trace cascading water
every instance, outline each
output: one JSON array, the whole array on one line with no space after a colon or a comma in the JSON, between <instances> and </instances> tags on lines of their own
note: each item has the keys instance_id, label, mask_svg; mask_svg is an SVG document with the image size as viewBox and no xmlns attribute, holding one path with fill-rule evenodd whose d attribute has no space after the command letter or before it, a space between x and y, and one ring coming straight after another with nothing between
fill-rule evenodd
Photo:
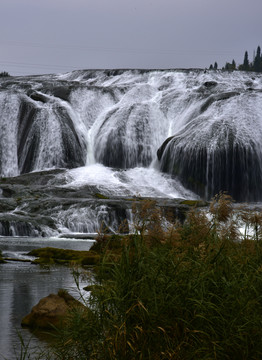
<instances>
[{"instance_id":1,"label":"cascading water","mask_svg":"<svg viewBox=\"0 0 262 360\"><path fill-rule=\"evenodd\" d=\"M261 145L262 135L262 94L260 89L245 88L246 85L244 81L241 89L238 83L234 91L221 91L216 83L211 86L214 90L206 97L195 104L195 108L189 116L185 116L183 126L164 142L158 151L158 156L161 170L175 175L188 188L205 198L209 199L220 191L227 191L235 199L239 201L261 201L262 197L261 185L262 175L262 149ZM257 83L261 87L261 82Z\"/></svg>"},{"instance_id":2,"label":"cascading water","mask_svg":"<svg viewBox=\"0 0 262 360\"><path fill-rule=\"evenodd\" d=\"M152 89L149 85L140 85L140 84L130 90L117 105L110 109L104 116L100 117L94 128L93 136L95 140L94 149L97 161L107 166L126 169L138 166L148 167L156 155L156 151L160 143L164 140L167 124L167 120L156 101L157 94L156 89ZM161 128L158 124L162 124Z\"/></svg>"},{"instance_id":3,"label":"cascading water","mask_svg":"<svg viewBox=\"0 0 262 360\"><path fill-rule=\"evenodd\" d=\"M0 92L0 153L0 174L3 176L13 176L18 175L19 171L18 169L17 138L17 122L19 110L19 99L16 93L9 91L4 92Z\"/></svg>"},{"instance_id":4,"label":"cascading water","mask_svg":"<svg viewBox=\"0 0 262 360\"><path fill-rule=\"evenodd\" d=\"M100 70L94 71L76 71L68 74L0 79L0 171L2 178L60 168L69 169L57 174L35 179L32 174L29 184L20 176L16 188L0 186L6 203L0 214L0 222L5 220L1 214L8 213L8 220L15 232L12 212L18 207L28 214L34 210L39 213L37 199L40 195L41 201L42 220L51 230L93 232L105 222L114 232L122 219L128 216L129 207L114 203L114 211L109 197L122 198L141 196L157 198L195 198L199 196L208 199L220 191L228 191L237 201L262 201L262 192L260 186L262 182L262 77L257 74L239 72L199 71ZM26 201L21 195L21 181L26 188ZM39 230L32 218L29 223L34 232ZM80 199L79 192L84 200L88 194L90 200L74 202L74 198ZM32 197L28 198L31 185L35 186ZM61 191L71 198L66 200L61 195ZM105 199L93 199L101 193ZM12 195L17 204L10 203ZM11 231L7 226L5 221L5 232ZM38 194L40 190L44 192L43 196Z\"/></svg>"}]
</instances>

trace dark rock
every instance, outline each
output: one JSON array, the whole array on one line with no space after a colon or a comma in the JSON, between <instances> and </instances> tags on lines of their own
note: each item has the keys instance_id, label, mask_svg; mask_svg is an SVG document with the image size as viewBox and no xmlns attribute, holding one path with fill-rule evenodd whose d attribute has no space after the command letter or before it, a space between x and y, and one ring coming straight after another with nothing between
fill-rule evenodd
<instances>
[{"instance_id":1,"label":"dark rock","mask_svg":"<svg viewBox=\"0 0 262 360\"><path fill-rule=\"evenodd\" d=\"M65 323L67 317L72 309L77 308L84 310L86 309L84 305L75 299L65 291L59 291L57 295L52 294L40 300L38 304L33 307L30 313L23 318L21 324L23 327L27 327L35 329L48 329L53 330L55 326L57 328L62 327Z\"/></svg>"},{"instance_id":2,"label":"dark rock","mask_svg":"<svg viewBox=\"0 0 262 360\"><path fill-rule=\"evenodd\" d=\"M161 160L163 153L164 152L166 148L168 143L172 140L174 136L170 136L172 137L167 138L157 151L157 156L159 160Z\"/></svg>"},{"instance_id":3,"label":"dark rock","mask_svg":"<svg viewBox=\"0 0 262 360\"><path fill-rule=\"evenodd\" d=\"M61 169L55 170L43 171L30 173L11 178L5 178L0 184L0 192L2 192L2 197L0 203L0 235L7 236L46 236L57 235L62 231L58 227L63 220L63 226L73 233L71 237L86 238L93 238L94 235L87 234L91 231L96 232L102 229L108 233L128 232L128 228L126 220L130 220L132 206L136 198L128 198L108 196L102 196L100 187L99 189L94 185L88 185L77 188L64 187L66 176L66 171ZM162 210L164 214L172 214L173 218L183 221L190 206L180 204L180 200L155 198L157 204ZM100 224L98 228L90 230L87 225L83 224L80 231L78 227L78 221L82 221L75 217L74 221L69 220L58 214L75 213L84 213L87 209L96 214L96 220ZM57 219L58 215L60 219L60 223ZM144 197L140 200L146 200ZM126 223L125 227L122 223Z\"/></svg>"},{"instance_id":4,"label":"dark rock","mask_svg":"<svg viewBox=\"0 0 262 360\"><path fill-rule=\"evenodd\" d=\"M200 112L202 113L208 109L213 103L217 101L221 101L226 100L232 97L240 95L240 93L238 92L233 91L229 92L226 92L218 94L212 95L206 100L202 106L201 105Z\"/></svg>"},{"instance_id":5,"label":"dark rock","mask_svg":"<svg viewBox=\"0 0 262 360\"><path fill-rule=\"evenodd\" d=\"M0 219L0 236L38 236L42 234L42 232L39 226L30 224L30 222L15 221L11 221L5 220Z\"/></svg>"},{"instance_id":6,"label":"dark rock","mask_svg":"<svg viewBox=\"0 0 262 360\"><path fill-rule=\"evenodd\" d=\"M46 103L51 100L46 96L44 94L33 91L29 91L31 92L28 92L28 96L33 100L43 102L41 103Z\"/></svg>"},{"instance_id":7,"label":"dark rock","mask_svg":"<svg viewBox=\"0 0 262 360\"><path fill-rule=\"evenodd\" d=\"M209 147L213 140L203 132L201 142L195 143L187 131L183 133L168 139L159 149L158 154L161 164L161 170L174 175L181 181L183 185L196 193L203 198L208 200L221 191L226 191L237 201L262 201L262 195L261 191L262 175L260 168L261 160L259 151L256 143L251 140L246 143L241 143L236 140L234 132L221 123L216 131L221 139L218 146ZM207 140L203 141L206 135Z\"/></svg>"},{"instance_id":8,"label":"dark rock","mask_svg":"<svg viewBox=\"0 0 262 360\"><path fill-rule=\"evenodd\" d=\"M57 86L52 89L52 94L56 97L57 97L65 101L69 101L69 97L70 97L71 90L69 86L64 85L62 86Z\"/></svg>"},{"instance_id":9,"label":"dark rock","mask_svg":"<svg viewBox=\"0 0 262 360\"><path fill-rule=\"evenodd\" d=\"M18 121L18 164L20 173L26 173L34 170L39 159L41 158L42 166L47 168L51 167L62 168L72 168L85 165L86 147L85 140L80 137L75 128L72 120L66 108L61 103L54 101L51 102L51 109L47 110L44 106L40 107L35 104L25 96L21 96L21 100ZM51 143L46 143L44 150L42 144L44 136L48 136L54 131L53 126L59 133L60 139L60 148L56 148L52 151L52 136L50 137ZM44 94L35 92L29 92L31 98L35 100L44 103L50 101L50 97ZM53 117L53 122L52 124L46 120L50 115L48 111L52 111ZM53 138L55 142L56 137Z\"/></svg>"},{"instance_id":10,"label":"dark rock","mask_svg":"<svg viewBox=\"0 0 262 360\"><path fill-rule=\"evenodd\" d=\"M213 81L206 81L203 85L207 88L211 88L217 86L217 82Z\"/></svg>"},{"instance_id":11,"label":"dark rock","mask_svg":"<svg viewBox=\"0 0 262 360\"><path fill-rule=\"evenodd\" d=\"M96 160L107 166L125 169L140 166L149 166L152 161L151 144L151 139L154 135L154 130L151 126L150 117L150 105L145 103L137 103L123 108L114 108L113 110L109 111L102 124L98 133L95 146ZM108 123L115 124L110 126L110 130L105 140L104 131L108 127ZM133 129L132 133L127 131L128 127ZM145 129L147 129L147 137L144 136Z\"/></svg>"}]
</instances>

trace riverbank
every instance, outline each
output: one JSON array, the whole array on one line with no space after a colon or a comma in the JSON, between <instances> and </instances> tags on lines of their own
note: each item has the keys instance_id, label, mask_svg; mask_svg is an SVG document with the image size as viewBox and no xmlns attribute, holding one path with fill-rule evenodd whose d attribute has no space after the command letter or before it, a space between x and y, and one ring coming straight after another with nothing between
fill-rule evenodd
<instances>
[{"instance_id":1,"label":"riverbank","mask_svg":"<svg viewBox=\"0 0 262 360\"><path fill-rule=\"evenodd\" d=\"M163 227L158 209L150 203L141 202L134 213L136 232L133 236L124 237L118 242L117 251L109 247L108 238L102 238L95 245L102 255L94 273L95 277L89 288L90 293L84 314L76 311L68 317L67 324L58 334L54 350L58 359L135 359L234 359L259 359L262 355L261 337L262 333L262 299L261 290L262 284L261 257L262 253L261 230L262 221L260 213L244 211L238 212L247 227L254 227L252 240L238 231L238 225L230 198L221 194L211 203L209 216L197 209L188 213L186 221L182 224L175 223L167 229Z\"/></svg>"}]
</instances>

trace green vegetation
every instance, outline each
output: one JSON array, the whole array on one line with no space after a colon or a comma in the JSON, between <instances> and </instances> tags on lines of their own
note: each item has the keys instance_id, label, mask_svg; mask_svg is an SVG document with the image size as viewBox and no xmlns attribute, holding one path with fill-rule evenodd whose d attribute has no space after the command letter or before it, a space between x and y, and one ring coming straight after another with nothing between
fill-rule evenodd
<instances>
[{"instance_id":1,"label":"green vegetation","mask_svg":"<svg viewBox=\"0 0 262 360\"><path fill-rule=\"evenodd\" d=\"M95 198L100 199L108 199L110 198L104 195L99 193L96 193L94 194Z\"/></svg>"},{"instance_id":2,"label":"green vegetation","mask_svg":"<svg viewBox=\"0 0 262 360\"><path fill-rule=\"evenodd\" d=\"M227 359L234 360L262 358L262 248L261 235L262 217L260 213L242 209L238 209L238 220L244 221L246 230L242 236L238 231L235 212L229 195L220 194L211 203L208 218L203 210L197 208L190 211L184 224L174 223L168 229L163 226L160 210L150 201L136 203L133 210L136 232L133 236L111 239L107 236L102 236L92 251L98 251L102 254L100 263L96 268L94 285L88 288L91 292L86 305L86 312L76 311L71 313L64 328L57 332L54 350L54 358L63 360L78 359L107 360L150 359L154 360L167 359ZM247 231L252 228L252 237Z\"/></svg>"},{"instance_id":3,"label":"green vegetation","mask_svg":"<svg viewBox=\"0 0 262 360\"><path fill-rule=\"evenodd\" d=\"M38 257L33 263L40 264L68 264L75 265L73 264L86 265L93 265L97 263L100 257L101 256L93 251L80 251L60 249L49 247L45 247L47 248L35 249L28 253L28 255Z\"/></svg>"},{"instance_id":4,"label":"green vegetation","mask_svg":"<svg viewBox=\"0 0 262 360\"><path fill-rule=\"evenodd\" d=\"M0 264L2 263L6 263L5 262L2 256L2 252L0 249Z\"/></svg>"},{"instance_id":5,"label":"green vegetation","mask_svg":"<svg viewBox=\"0 0 262 360\"><path fill-rule=\"evenodd\" d=\"M207 206L207 202L202 200L184 200L180 202L180 204L185 205L191 206L194 207L205 207Z\"/></svg>"}]
</instances>

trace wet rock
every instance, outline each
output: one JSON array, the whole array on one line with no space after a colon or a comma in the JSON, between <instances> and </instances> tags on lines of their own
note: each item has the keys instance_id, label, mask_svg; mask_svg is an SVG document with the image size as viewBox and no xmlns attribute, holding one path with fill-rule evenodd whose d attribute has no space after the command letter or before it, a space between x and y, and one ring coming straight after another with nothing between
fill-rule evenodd
<instances>
[{"instance_id":1,"label":"wet rock","mask_svg":"<svg viewBox=\"0 0 262 360\"><path fill-rule=\"evenodd\" d=\"M35 329L52 329L61 327L65 322L67 317L72 309L76 308L80 308L85 310L85 306L70 295L66 291L60 290L57 295L55 294L51 294L46 297L41 299L38 304L33 307L30 313L23 318L21 324L23 327L27 327Z\"/></svg>"},{"instance_id":2,"label":"wet rock","mask_svg":"<svg viewBox=\"0 0 262 360\"><path fill-rule=\"evenodd\" d=\"M28 95L31 99L35 101L39 101L43 103L47 103L49 100L49 98L43 94L33 91L30 91L28 94Z\"/></svg>"},{"instance_id":3,"label":"wet rock","mask_svg":"<svg viewBox=\"0 0 262 360\"><path fill-rule=\"evenodd\" d=\"M217 86L217 82L213 81L206 81L204 84L205 87L207 88L211 88Z\"/></svg>"},{"instance_id":4,"label":"wet rock","mask_svg":"<svg viewBox=\"0 0 262 360\"><path fill-rule=\"evenodd\" d=\"M0 235L7 236L56 236L62 233L62 238L64 236L65 228L72 232L72 238L78 233L77 237L90 238L88 233L103 230L110 233L128 232L128 226L123 227L123 223L127 224L126 220L130 219L132 206L136 198L126 198L114 196L106 196L101 193L102 189L94 185L85 185L78 188L62 186L66 183L67 172L63 169L55 169L57 170L42 171L25 174L16 177L8 178L0 178ZM180 203L179 200L155 198L156 203L163 211L163 213L171 213L174 218L179 219L183 221L188 207ZM90 228L88 214L93 216L92 221L96 221L97 227ZM73 214L82 214L82 218L75 216L72 217ZM140 200L146 200L146 198L140 198Z\"/></svg>"},{"instance_id":5,"label":"wet rock","mask_svg":"<svg viewBox=\"0 0 262 360\"><path fill-rule=\"evenodd\" d=\"M204 113L214 102L219 101L224 101L236 96L239 96L240 94L241 93L234 91L230 91L232 92L225 92L218 94L212 95L209 97L208 98L201 107L200 109L200 113Z\"/></svg>"},{"instance_id":6,"label":"wet rock","mask_svg":"<svg viewBox=\"0 0 262 360\"><path fill-rule=\"evenodd\" d=\"M70 92L71 92L70 88L65 86L58 86L53 88L52 91L52 92L54 96L66 101L69 101Z\"/></svg>"},{"instance_id":7,"label":"wet rock","mask_svg":"<svg viewBox=\"0 0 262 360\"><path fill-rule=\"evenodd\" d=\"M0 251L0 264L1 264L5 263L5 259L4 261L1 250Z\"/></svg>"},{"instance_id":8,"label":"wet rock","mask_svg":"<svg viewBox=\"0 0 262 360\"><path fill-rule=\"evenodd\" d=\"M209 200L221 191L228 192L233 198L236 201L242 202L247 201L261 201L262 197L261 189L262 175L260 170L261 158L259 146L252 138L243 141L239 135L240 132L236 130L234 123L229 123L223 122L211 124L206 133L204 131L195 132L193 126L197 125L197 120L189 125L184 132L166 140L158 151L158 157L161 163L160 167L162 171L174 175L180 180L183 185L197 194L204 199Z\"/></svg>"},{"instance_id":9,"label":"wet rock","mask_svg":"<svg viewBox=\"0 0 262 360\"><path fill-rule=\"evenodd\" d=\"M0 236L20 236L18 235L25 236L38 236L42 233L40 228L29 223L30 222L12 221L4 220L0 219Z\"/></svg>"}]
</instances>

